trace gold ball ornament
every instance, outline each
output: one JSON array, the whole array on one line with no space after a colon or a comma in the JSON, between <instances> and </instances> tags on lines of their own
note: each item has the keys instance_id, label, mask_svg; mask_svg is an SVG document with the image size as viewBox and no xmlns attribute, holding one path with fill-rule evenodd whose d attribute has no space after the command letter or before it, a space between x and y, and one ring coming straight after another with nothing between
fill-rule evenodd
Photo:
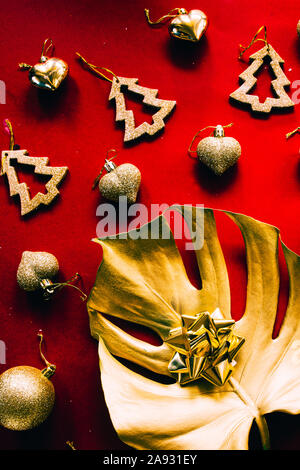
<instances>
[{"instance_id":1,"label":"gold ball ornament","mask_svg":"<svg viewBox=\"0 0 300 470\"><path fill-rule=\"evenodd\" d=\"M235 164L240 157L241 153L241 147L238 141L232 137L225 137L224 129L221 125L217 125L214 130L213 136L203 138L198 144L196 152L199 160L209 168L217 175L221 175L232 166Z\"/></svg>"},{"instance_id":2,"label":"gold ball ornament","mask_svg":"<svg viewBox=\"0 0 300 470\"><path fill-rule=\"evenodd\" d=\"M55 392L54 387L50 379L55 372L56 366L48 362L42 352L41 347L43 339L43 335L39 332L40 342L40 351L41 357L46 364L46 368L42 370L28 366L20 366L11 368L0 375L0 425L10 430L17 431L22 431L29 430L38 426L46 420L50 414L53 408L55 400Z\"/></svg>"},{"instance_id":3,"label":"gold ball ornament","mask_svg":"<svg viewBox=\"0 0 300 470\"><path fill-rule=\"evenodd\" d=\"M297 32L300 39L300 21L299 19L297 26Z\"/></svg>"},{"instance_id":4,"label":"gold ball ornament","mask_svg":"<svg viewBox=\"0 0 300 470\"><path fill-rule=\"evenodd\" d=\"M36 368L27 366L18 366L5 371L0 377L0 425L8 429L16 431L22 431L31 429L38 426L46 420L53 408L55 400L55 393L53 385L50 380L43 375L42 371Z\"/></svg>"}]
</instances>

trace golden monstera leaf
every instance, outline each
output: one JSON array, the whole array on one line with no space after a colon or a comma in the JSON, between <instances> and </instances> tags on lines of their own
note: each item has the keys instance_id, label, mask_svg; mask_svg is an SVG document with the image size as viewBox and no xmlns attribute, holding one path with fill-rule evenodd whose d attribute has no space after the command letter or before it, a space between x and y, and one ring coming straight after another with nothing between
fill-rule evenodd
<instances>
[{"instance_id":1,"label":"golden monstera leaf","mask_svg":"<svg viewBox=\"0 0 300 470\"><path fill-rule=\"evenodd\" d=\"M169 375L168 365L173 353L170 347L165 343L157 347L135 338L122 330L102 315L107 314L152 328L164 341L172 328L181 325L181 314L193 315L203 311L213 312L218 307L226 318L230 318L230 290L226 266L217 234L213 210L204 209L204 241L202 248L195 250L203 287L199 291L190 283L173 237L153 239L147 238L152 223L159 224L160 230L171 231L163 216L144 226L130 238L97 239L103 248L103 260L88 301L88 309L92 335L99 340L99 353L102 384L106 401L114 427L123 441L136 449L247 449L249 433L253 420L257 422L265 448L269 446L268 431L263 415L276 410L294 414L300 413L300 258L282 244L290 279L289 301L283 324L277 338L271 339L277 310L279 287L278 249L279 231L274 227L240 214L225 212L238 226L242 233L246 248L248 276L246 309L243 317L236 323L234 332L246 340L236 358L237 364L229 381L223 387L217 387L202 379L184 386L177 383L165 384L145 377L125 367L114 356L122 357L159 374ZM191 230L196 229L198 211L203 209L190 207L183 212L181 206L175 206L177 211L190 215L185 219Z\"/></svg>"}]
</instances>

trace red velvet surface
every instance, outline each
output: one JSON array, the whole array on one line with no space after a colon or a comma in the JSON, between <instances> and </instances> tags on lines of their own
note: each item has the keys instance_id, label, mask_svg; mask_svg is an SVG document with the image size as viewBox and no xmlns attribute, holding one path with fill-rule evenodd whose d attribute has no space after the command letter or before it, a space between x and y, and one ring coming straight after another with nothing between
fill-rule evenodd
<instances>
[{"instance_id":1,"label":"red velvet surface","mask_svg":"<svg viewBox=\"0 0 300 470\"><path fill-rule=\"evenodd\" d=\"M16 283L16 272L23 250L46 251L56 254L61 266L59 279L66 280L78 270L83 278L83 288L88 292L93 285L101 256L100 247L90 241L96 234L96 208L101 201L98 191L91 192L91 185L102 164L107 150L113 147L119 150L118 163L130 162L138 166L142 174L142 184L138 200L150 207L151 203L204 204L209 207L241 212L280 228L283 241L294 251L300 253L299 222L300 176L298 136L286 142L285 133L300 125L300 108L296 105L292 113L272 114L263 119L229 103L229 94L238 87L238 77L248 64L237 60L239 43L248 44L260 25L267 24L269 41L285 61L284 69L291 82L300 79L300 55L296 27L299 17L299 8L295 0L276 3L270 0L204 0L177 5L170 1L146 1L53 0L49 3L26 0L1 0L0 79L5 82L7 90L6 104L0 104L0 121L8 117L13 123L17 143L35 156L48 156L52 165L67 165L70 171L60 190L61 196L51 207L25 219L20 218L19 202L9 197L7 182L2 177L0 187L0 260L0 338L7 344L7 364L0 366L0 370L23 364L41 368L36 333L41 328L45 334L47 357L58 366L53 382L57 396L53 414L39 429L18 434L0 428L0 449L66 449L65 440L73 440L78 449L126 449L112 427L101 390L96 343L90 336L86 308L75 291L66 288L50 303L39 302L19 289ZM164 132L155 139L128 146L123 145L123 127L116 126L114 106L108 104L110 84L85 71L75 57L77 50L93 63L110 68L122 77L138 77L141 85L159 89L159 97L178 101L176 110L167 122ZM235 125L226 133L240 140L242 155L237 165L221 177L215 177L187 155L187 149L194 134L206 125L227 124L231 122ZM49 36L53 38L56 48L55 55L69 62L70 72L67 81L56 95L46 96L30 85L26 72L18 71L17 64L22 61L33 64L39 60L41 44ZM143 10L146 6L154 18L164 14L176 6L183 6L187 9L200 8L209 16L209 28L198 46L171 40L166 27L152 29L146 23ZM246 277L245 257L241 235L224 216L218 216L219 231L230 275L233 314L236 319L242 315L245 302ZM275 414L267 418L271 431L272 447L276 449L300 449L300 417ZM288 291L287 273L280 251L281 291L278 313L277 331L284 314ZM182 253L192 283L198 284L199 278L193 253ZM270 74L264 71L258 81L257 93L262 97L270 95ZM136 101L129 100L126 105L135 110L137 123L150 118ZM29 184L33 194L44 186L25 171L19 177ZM0 132L1 150L8 149L8 135ZM251 447L259 447L254 430L251 434ZM141 330L137 334L143 338L151 337Z\"/></svg>"}]
</instances>

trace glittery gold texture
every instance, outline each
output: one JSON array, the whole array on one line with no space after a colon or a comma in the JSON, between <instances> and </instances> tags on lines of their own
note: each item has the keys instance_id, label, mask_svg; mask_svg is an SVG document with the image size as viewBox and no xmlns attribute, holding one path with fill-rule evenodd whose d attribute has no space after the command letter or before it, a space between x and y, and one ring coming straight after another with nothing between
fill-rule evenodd
<instances>
[{"instance_id":1,"label":"glittery gold texture","mask_svg":"<svg viewBox=\"0 0 300 470\"><path fill-rule=\"evenodd\" d=\"M158 91L157 89L151 89L137 85L138 79L119 77L114 77L112 83L109 100L115 100L116 108L116 122L125 121L125 128L124 141L126 142L134 140L145 134L152 136L159 132L165 125L164 120L172 111L176 105L176 101L164 100L156 98ZM159 108L159 110L152 116L153 120L152 124L144 122L136 128L135 125L134 115L132 110L127 110L126 107L124 95L120 89L125 85L129 91L144 96L143 103L147 105Z\"/></svg>"},{"instance_id":2,"label":"glittery gold texture","mask_svg":"<svg viewBox=\"0 0 300 470\"><path fill-rule=\"evenodd\" d=\"M6 370L0 377L0 424L8 429L16 431L22 431L31 429L39 425L46 420L53 408L55 399L55 393L53 385L49 379L44 376L42 371L32 367L26 366L20 366Z\"/></svg>"},{"instance_id":3,"label":"glittery gold texture","mask_svg":"<svg viewBox=\"0 0 300 470\"><path fill-rule=\"evenodd\" d=\"M284 61L277 53L270 44L265 44L267 45L249 57L253 61L247 69L238 77L245 82L236 90L230 94L230 97L235 100L242 103L250 104L253 111L267 113L271 112L272 108L289 108L294 106L294 104L287 94L284 88L285 87L290 85L290 81L288 80L281 67ZM276 98L267 97L265 101L261 103L257 95L248 94L253 88L257 81L257 79L254 74L262 67L264 60L268 55L270 58L270 66L276 78L271 83L273 90L278 97Z\"/></svg>"},{"instance_id":4,"label":"glittery gold texture","mask_svg":"<svg viewBox=\"0 0 300 470\"><path fill-rule=\"evenodd\" d=\"M235 164L239 158L241 154L241 147L238 141L232 137L227 137L206 137L200 141L197 147L197 153L199 160L213 171L217 175L221 175L229 168Z\"/></svg>"},{"instance_id":5,"label":"glittery gold texture","mask_svg":"<svg viewBox=\"0 0 300 470\"><path fill-rule=\"evenodd\" d=\"M68 171L68 167L54 167L48 166L49 159L46 157L30 157L27 150L7 150L2 152L2 174L7 176L11 196L19 195L21 204L21 215L23 216L38 208L41 204L49 206L59 193L57 187L62 181ZM19 183L18 177L15 167L11 165L11 160L15 160L20 164L29 165L34 167L34 171L36 174L53 176L45 185L47 192L46 194L39 192L31 199L29 189L25 182Z\"/></svg>"},{"instance_id":6,"label":"glittery gold texture","mask_svg":"<svg viewBox=\"0 0 300 470\"><path fill-rule=\"evenodd\" d=\"M182 315L183 326L170 331L170 335L165 341L175 352L168 366L169 371L177 376L177 381L181 384L183 384L203 378L216 385L221 386L225 384L231 375L235 363L234 358L245 341L244 338L234 335L233 330L235 322L231 319L225 319L218 308L210 315L207 311L193 316Z\"/></svg>"},{"instance_id":7,"label":"glittery gold texture","mask_svg":"<svg viewBox=\"0 0 300 470\"><path fill-rule=\"evenodd\" d=\"M17 281L20 287L24 290L30 292L35 291L41 287L41 281L45 279L51 279L58 273L59 269L59 264L57 258L53 255L49 253L45 252L36 252L24 251L22 255L21 261L18 267L17 274Z\"/></svg>"},{"instance_id":8,"label":"glittery gold texture","mask_svg":"<svg viewBox=\"0 0 300 470\"><path fill-rule=\"evenodd\" d=\"M117 167L102 177L99 183L99 189L102 196L111 201L118 202L120 196L126 196L129 203L134 203L136 199L141 180L141 174L138 168L134 165L126 163Z\"/></svg>"},{"instance_id":9,"label":"glittery gold texture","mask_svg":"<svg viewBox=\"0 0 300 470\"><path fill-rule=\"evenodd\" d=\"M300 37L300 19L297 25L297 32L299 37Z\"/></svg>"}]
</instances>

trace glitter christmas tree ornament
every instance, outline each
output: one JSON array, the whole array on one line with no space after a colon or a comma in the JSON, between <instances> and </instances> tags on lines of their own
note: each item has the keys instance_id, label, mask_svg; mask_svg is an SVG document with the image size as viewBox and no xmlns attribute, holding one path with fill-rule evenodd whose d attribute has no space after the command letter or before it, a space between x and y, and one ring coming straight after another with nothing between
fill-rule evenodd
<instances>
[{"instance_id":1,"label":"glitter christmas tree ornament","mask_svg":"<svg viewBox=\"0 0 300 470\"><path fill-rule=\"evenodd\" d=\"M41 55L40 62L33 66L29 65L25 63L20 63L19 66L21 70L29 70L29 80L34 86L44 90L55 91L61 84L66 77L68 73L68 67L67 63L63 60L55 57L48 57L47 54L53 53L54 47L52 39L47 38L43 43Z\"/></svg>"},{"instance_id":2,"label":"glitter christmas tree ornament","mask_svg":"<svg viewBox=\"0 0 300 470\"><path fill-rule=\"evenodd\" d=\"M120 196L126 196L128 204L135 203L141 180L141 174L138 168L134 165L129 163L125 163L117 167L112 161L117 155L116 150L112 149L107 152L107 158L111 152L114 155L105 159L105 163L98 176L94 182L93 189L99 184L99 190L102 196L106 199L114 202L118 202ZM105 168L107 174L101 177Z\"/></svg>"},{"instance_id":3,"label":"glitter christmas tree ornament","mask_svg":"<svg viewBox=\"0 0 300 470\"><path fill-rule=\"evenodd\" d=\"M38 252L24 251L17 271L17 281L20 288L27 292L40 292L45 300L49 300L55 295L57 291L66 286L74 288L80 292L83 301L88 297L76 286L70 283L80 278L79 272L77 273L68 281L60 283L54 283L53 278L58 274L59 268L59 264L57 258L49 252Z\"/></svg>"},{"instance_id":4,"label":"glitter christmas tree ornament","mask_svg":"<svg viewBox=\"0 0 300 470\"><path fill-rule=\"evenodd\" d=\"M167 14L155 21L151 21L148 8L144 10L148 24L154 26L165 24L167 21L171 20L168 27L169 33L172 37L191 42L198 42L206 31L208 24L208 19L206 15L203 11L196 9L192 10L189 12L183 8L175 8Z\"/></svg>"},{"instance_id":5,"label":"glitter christmas tree ornament","mask_svg":"<svg viewBox=\"0 0 300 470\"><path fill-rule=\"evenodd\" d=\"M233 126L231 124L224 126L219 125L215 126L208 126L200 130L193 138L188 151L190 153L197 153L198 159L218 176L222 175L228 169L235 164L240 157L241 153L241 147L238 141L232 137L225 137L224 128ZM197 150L192 150L193 143L200 133L209 128L215 129L213 131L213 135L200 140L197 146Z\"/></svg>"},{"instance_id":6,"label":"glitter christmas tree ornament","mask_svg":"<svg viewBox=\"0 0 300 470\"><path fill-rule=\"evenodd\" d=\"M300 39L300 21L299 19L297 26L297 32Z\"/></svg>"},{"instance_id":7,"label":"glitter christmas tree ornament","mask_svg":"<svg viewBox=\"0 0 300 470\"><path fill-rule=\"evenodd\" d=\"M40 355L46 366L43 370L28 366L20 366L9 369L0 375L0 425L10 430L17 431L25 431L36 427L43 423L49 416L53 408L55 400L55 392L54 387L50 379L54 374L56 370L56 366L47 361L42 352L43 335L39 332L40 342Z\"/></svg>"},{"instance_id":8,"label":"glitter christmas tree ornament","mask_svg":"<svg viewBox=\"0 0 300 470\"><path fill-rule=\"evenodd\" d=\"M110 70L104 67L97 66L90 63L77 52L77 55L87 67L96 74L107 81L111 82L111 89L109 97L109 101L115 100L116 110L116 122L125 122L124 142L133 141L145 135L154 136L165 127L164 121L171 113L176 105L176 101L157 99L158 90L144 87L137 84L138 78L126 78L117 76ZM137 95L143 96L143 104L159 109L152 117L153 123L144 122L138 126L135 126L135 120L132 110L127 110L123 90L125 89ZM112 79L100 71L101 69L112 75Z\"/></svg>"},{"instance_id":9,"label":"glitter christmas tree ornament","mask_svg":"<svg viewBox=\"0 0 300 470\"><path fill-rule=\"evenodd\" d=\"M31 157L27 150L20 150L19 146L15 145L13 132L11 124L7 119L4 123L5 130L10 134L10 149L2 151L1 164L1 175L6 175L9 184L10 196L19 196L21 205L21 216L26 215L37 209L42 205L49 206L59 194L58 187L67 174L68 167L56 167L48 166L49 159L46 157ZM46 193L39 192L31 199L29 188L25 182L20 183L18 177L16 169L13 163L14 161L22 165L28 165L33 167L36 174L52 177L45 185Z\"/></svg>"},{"instance_id":10,"label":"glitter christmas tree ornament","mask_svg":"<svg viewBox=\"0 0 300 470\"><path fill-rule=\"evenodd\" d=\"M256 42L261 41L264 43L264 47L250 56L251 64L239 77L244 83L236 90L229 95L232 100L240 103L249 104L253 112L270 113L273 109L280 109L293 108L294 104L286 92L284 87L288 87L290 83L283 71L281 66L285 62L277 53L269 43L267 39L266 26L262 26L255 35L250 43L247 47L241 47L239 58ZM262 104L258 96L250 93L255 86L257 81L255 74L259 71L268 58L270 61L270 67L275 78L271 83L275 97L267 97ZM259 33L264 29L264 38L258 38Z\"/></svg>"}]
</instances>

